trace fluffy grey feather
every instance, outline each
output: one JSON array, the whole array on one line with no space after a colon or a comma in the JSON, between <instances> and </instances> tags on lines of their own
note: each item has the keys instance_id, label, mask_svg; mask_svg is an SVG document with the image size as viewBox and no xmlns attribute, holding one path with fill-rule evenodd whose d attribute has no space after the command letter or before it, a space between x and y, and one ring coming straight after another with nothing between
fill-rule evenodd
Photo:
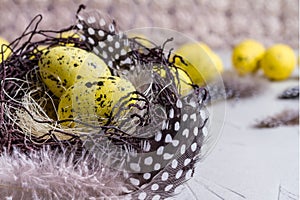
<instances>
[{"instance_id":1,"label":"fluffy grey feather","mask_svg":"<svg viewBox=\"0 0 300 200\"><path fill-rule=\"evenodd\" d=\"M292 110L284 110L272 116L270 116L257 122L255 125L256 128L271 128L281 126L285 126L298 125L299 123L299 109L294 109Z\"/></svg>"},{"instance_id":2,"label":"fluffy grey feather","mask_svg":"<svg viewBox=\"0 0 300 200\"><path fill-rule=\"evenodd\" d=\"M283 91L278 97L280 99L299 99L299 86L293 86L295 87L291 87Z\"/></svg>"},{"instance_id":3,"label":"fluffy grey feather","mask_svg":"<svg viewBox=\"0 0 300 200\"><path fill-rule=\"evenodd\" d=\"M16 149L11 154L4 152L0 158L0 189L1 199L17 199L21 200L36 199L43 199L52 200L61 199L120 199L117 197L122 191L122 186L125 185L119 173L102 165L101 160L96 160L92 158L92 155L85 154L76 159L74 163L75 158L74 154L68 155L65 153L60 153L52 150L46 149L37 152L33 152L28 155L22 153Z\"/></svg>"},{"instance_id":4,"label":"fluffy grey feather","mask_svg":"<svg viewBox=\"0 0 300 200\"><path fill-rule=\"evenodd\" d=\"M263 79L257 76L244 76L242 77L233 71L227 71L223 72L221 80L211 83L209 83L206 87L209 93L210 101L213 102L222 100L227 99L235 99L248 98L258 94L267 86L267 82Z\"/></svg>"}]
</instances>

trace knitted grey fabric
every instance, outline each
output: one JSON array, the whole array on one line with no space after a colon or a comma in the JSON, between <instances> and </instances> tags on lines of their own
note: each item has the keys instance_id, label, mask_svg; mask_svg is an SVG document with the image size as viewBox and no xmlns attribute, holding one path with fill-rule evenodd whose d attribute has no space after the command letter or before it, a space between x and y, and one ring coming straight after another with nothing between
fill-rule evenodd
<instances>
[{"instance_id":1,"label":"knitted grey fabric","mask_svg":"<svg viewBox=\"0 0 300 200\"><path fill-rule=\"evenodd\" d=\"M253 38L258 40L268 46L274 43L286 43L294 48L298 48L299 42L298 38L299 28L299 0L293 0L216 0L144 0L140 1L132 0L72 0L68 1L60 0L2 0L0 8L0 35L10 41L20 35L32 18L37 14L43 14L44 19L40 27L53 29L63 27L68 25L75 21L75 13L79 4L85 4L89 8L94 8L107 13L113 17L119 23L123 30L128 30L133 28L150 27L160 27L173 29L189 36L194 39L202 41L206 43L213 48L224 49L228 49L241 40L247 38Z\"/></svg>"}]
</instances>

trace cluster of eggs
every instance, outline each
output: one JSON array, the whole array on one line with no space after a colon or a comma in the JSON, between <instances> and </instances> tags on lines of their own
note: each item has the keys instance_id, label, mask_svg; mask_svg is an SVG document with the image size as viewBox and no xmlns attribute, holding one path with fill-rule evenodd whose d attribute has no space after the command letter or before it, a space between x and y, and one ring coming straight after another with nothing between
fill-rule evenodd
<instances>
[{"instance_id":1,"label":"cluster of eggs","mask_svg":"<svg viewBox=\"0 0 300 200\"><path fill-rule=\"evenodd\" d=\"M57 46L45 50L39 60L40 75L44 83L54 95L60 98L58 108L58 119L69 121L62 124L70 127L74 127L77 125L71 120L75 119L85 122L98 121L102 126L106 123L109 117L113 115L114 107L121 101L127 101L127 104L134 103L135 94L132 94L135 90L134 86L127 80L116 76L112 76L109 68L101 58L92 53L76 47L66 46Z\"/></svg>"},{"instance_id":2,"label":"cluster of eggs","mask_svg":"<svg viewBox=\"0 0 300 200\"><path fill-rule=\"evenodd\" d=\"M262 44L255 40L251 39L247 39L242 41L235 46L233 50L232 57L232 61L233 65L236 70L240 75L244 75L258 71L260 69L262 69L264 76L272 80L282 80L286 79L291 76L295 68L296 64L296 57L294 51L288 45L282 44L275 44L266 49Z\"/></svg>"},{"instance_id":3,"label":"cluster of eggs","mask_svg":"<svg viewBox=\"0 0 300 200\"><path fill-rule=\"evenodd\" d=\"M60 99L58 107L58 120L64 120L69 119L69 122L61 123L70 127L76 126L72 119L84 120L90 123L94 121L101 124L105 124L108 118L115 115L119 110L115 107L120 106L120 100L127 101L127 105L134 103L135 94L133 94L135 88L129 80L111 75L111 71L104 61L98 56L91 52L68 45L49 48L45 50L39 61L40 74L43 81L52 93ZM223 65L221 60L205 43L191 43L183 45L176 50L174 55L180 55L185 62L180 62L175 59L175 67L169 69L174 78L178 91L182 95L186 95L193 90L192 84L202 86L215 77L216 74L223 71ZM163 77L166 77L166 71L160 68L154 66L152 69Z\"/></svg>"},{"instance_id":4,"label":"cluster of eggs","mask_svg":"<svg viewBox=\"0 0 300 200\"><path fill-rule=\"evenodd\" d=\"M135 103L136 94L133 94L135 88L129 80L112 75L110 70L106 63L98 56L91 52L75 47L73 43L69 43L58 46L49 48L41 47L43 53L40 58L38 63L40 75L42 80L47 87L59 100L57 111L57 119L66 121L61 124L68 127L76 127L77 125L72 121L76 120L90 123L94 121L102 125L106 123L110 117L114 116L118 110L116 107L120 105L120 100L129 104ZM197 42L182 45L172 54L181 56L182 60L174 59L175 67L170 67L170 71L174 78L179 94L186 95L193 90L192 84L200 86L204 86L207 82L211 80L219 73L223 71L223 65L221 60L206 44ZM167 75L164 69L154 66L152 70L164 77ZM79 37L77 34L67 32L59 36L64 38L71 37ZM6 59L9 52L7 50L4 55ZM6 41L0 43L8 45ZM171 57L170 63L173 58Z\"/></svg>"}]
</instances>

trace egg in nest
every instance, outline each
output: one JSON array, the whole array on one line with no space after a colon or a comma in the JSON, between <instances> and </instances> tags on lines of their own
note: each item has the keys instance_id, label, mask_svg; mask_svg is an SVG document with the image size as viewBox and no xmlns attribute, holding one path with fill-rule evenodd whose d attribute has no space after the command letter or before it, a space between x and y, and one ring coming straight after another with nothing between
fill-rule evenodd
<instances>
[{"instance_id":1,"label":"egg in nest","mask_svg":"<svg viewBox=\"0 0 300 200\"><path fill-rule=\"evenodd\" d=\"M115 76L109 76L107 77L99 77L96 79L91 79L77 82L72 86L61 96L58 108L58 118L61 120L70 120L70 122L64 122L63 125L70 127L75 127L76 125L72 120L74 119L82 122L94 125L104 125L114 118L116 115L120 117L126 117L126 110L130 109L130 104L133 104L137 101L133 100L138 96L134 94L135 90L134 86L128 80Z\"/></svg>"},{"instance_id":2,"label":"egg in nest","mask_svg":"<svg viewBox=\"0 0 300 200\"><path fill-rule=\"evenodd\" d=\"M59 97L71 86L77 81L82 80L86 78L91 78L101 76L110 76L111 74L109 69L102 59L97 56L82 49L73 47L68 47L59 46L48 49L44 52L40 59L38 64L40 69L40 74L43 81L49 89L55 96Z\"/></svg>"}]
</instances>

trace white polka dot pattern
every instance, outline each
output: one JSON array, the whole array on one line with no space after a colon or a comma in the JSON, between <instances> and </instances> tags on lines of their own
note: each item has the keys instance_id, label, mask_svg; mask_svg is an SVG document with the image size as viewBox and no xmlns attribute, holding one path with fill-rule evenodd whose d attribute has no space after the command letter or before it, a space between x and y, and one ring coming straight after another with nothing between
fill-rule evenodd
<instances>
[{"instance_id":1,"label":"white polka dot pattern","mask_svg":"<svg viewBox=\"0 0 300 200\"><path fill-rule=\"evenodd\" d=\"M107 63L111 62L110 67L113 68L119 68L120 66L127 67L129 66L127 65L132 63L131 59L125 62L121 62L127 58L126 56L130 51L128 39L122 34L118 34L118 28L116 25L115 21L104 15L96 11L92 12L83 12L78 15L78 22L77 27L82 34L82 38L86 43L90 50L100 57Z\"/></svg>"},{"instance_id":2,"label":"white polka dot pattern","mask_svg":"<svg viewBox=\"0 0 300 200\"><path fill-rule=\"evenodd\" d=\"M147 179L150 182L143 182L142 186L143 191L147 191L147 196L150 199L156 195L158 195L163 199L171 196L180 191L180 184L188 180L193 176L195 163L198 161L204 136L202 131L205 126L208 115L201 115L199 111L203 109L202 104L198 106L197 112L194 112L195 97L186 97L175 103L183 109L179 109L177 106L172 108L174 112L170 109L171 115L174 118L170 118L170 113L168 119L164 122L162 128L165 128L155 134L154 139L151 144L151 146L156 146L160 144L156 149L156 153L152 153L153 163L158 161L161 167L160 169L156 168L155 170L159 170L158 173L151 173L151 178ZM149 172L145 172L143 176L150 176ZM154 187L153 183L158 184L159 188L156 189L156 184ZM176 124L178 121L180 128L178 128ZM177 112L182 112L177 116ZM139 194L138 190L135 194ZM157 163L154 165L154 169ZM192 104L190 105L191 100ZM179 116L179 118L175 117Z\"/></svg>"},{"instance_id":3,"label":"white polka dot pattern","mask_svg":"<svg viewBox=\"0 0 300 200\"><path fill-rule=\"evenodd\" d=\"M165 107L166 117L161 123L161 130L156 130L151 138L138 138L132 137L130 141L133 145L125 145L126 151L134 154L128 154L124 166L125 171L124 176L128 181L128 184L133 186L128 195L133 199L164 199L173 195L178 190L179 186L193 176L195 164L199 159L199 154L203 145L204 137L208 136L208 131L206 124L208 116L203 105L195 94L192 93L187 96L179 98L174 98L172 102L166 103ZM77 27L82 35L82 39L85 41L88 48L104 60L111 69L127 68L131 70L135 70L134 60L129 56L131 52L131 44L126 35L118 31L115 21L95 11L78 15L78 22Z\"/></svg>"}]
</instances>

